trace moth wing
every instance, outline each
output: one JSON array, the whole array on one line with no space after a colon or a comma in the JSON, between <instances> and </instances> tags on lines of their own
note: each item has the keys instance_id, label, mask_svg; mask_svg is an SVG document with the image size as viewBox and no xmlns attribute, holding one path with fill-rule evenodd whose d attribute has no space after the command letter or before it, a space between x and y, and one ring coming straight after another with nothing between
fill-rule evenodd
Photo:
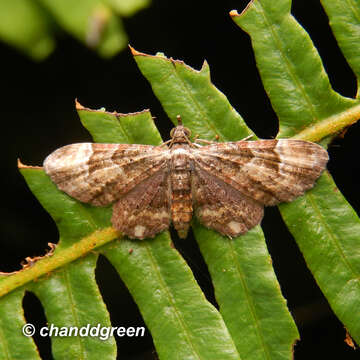
<instances>
[{"instance_id":1,"label":"moth wing","mask_svg":"<svg viewBox=\"0 0 360 360\"><path fill-rule=\"evenodd\" d=\"M170 191L169 176L168 172L164 170L160 170L134 187L117 201L114 205L113 210L112 222L114 227L131 238L136 238L141 239L154 237L158 233L168 228L170 224L171 217L170 204Z\"/></svg>"},{"instance_id":2,"label":"moth wing","mask_svg":"<svg viewBox=\"0 0 360 360\"><path fill-rule=\"evenodd\" d=\"M314 183L326 166L328 159L327 151L315 143L299 140L281 139L277 140L243 141L214 144L198 148L193 150L195 166L213 175L240 192L244 195L253 199L264 205L274 205L280 202L288 202L301 195L307 190L313 187Z\"/></svg>"},{"instance_id":3,"label":"moth wing","mask_svg":"<svg viewBox=\"0 0 360 360\"><path fill-rule=\"evenodd\" d=\"M132 189L138 184L167 167L169 149L160 146L117 144L80 143L65 146L56 150L46 158L43 165L46 172L59 189L78 200L98 206L104 206L117 200Z\"/></svg>"},{"instance_id":4,"label":"moth wing","mask_svg":"<svg viewBox=\"0 0 360 360\"><path fill-rule=\"evenodd\" d=\"M204 170L200 167L194 166L192 190L193 194L195 213L201 223L206 226L230 237L234 237L245 233L253 227L260 223L263 216L263 205L256 201L244 195L236 189L211 173Z\"/></svg>"}]
</instances>

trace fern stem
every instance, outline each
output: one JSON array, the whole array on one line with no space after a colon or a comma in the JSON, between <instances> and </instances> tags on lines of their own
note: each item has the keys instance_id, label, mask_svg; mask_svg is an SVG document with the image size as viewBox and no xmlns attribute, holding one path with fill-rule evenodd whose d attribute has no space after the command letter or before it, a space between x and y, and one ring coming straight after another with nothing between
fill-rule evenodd
<instances>
[{"instance_id":1,"label":"fern stem","mask_svg":"<svg viewBox=\"0 0 360 360\"><path fill-rule=\"evenodd\" d=\"M296 135L291 138L312 141L319 141L327 136L336 134L336 133L344 128L349 126L357 122L360 117L360 105L356 105L348 109L341 113L328 117L317 123L310 126Z\"/></svg>"},{"instance_id":2,"label":"fern stem","mask_svg":"<svg viewBox=\"0 0 360 360\"><path fill-rule=\"evenodd\" d=\"M69 247L62 249L60 244L52 256L45 256L32 264L23 268L22 270L11 273L1 273L0 280L0 297L1 297L21 286L25 285L27 283L35 280L66 264L78 259L93 250L119 237L119 234L111 227L109 227L95 232L90 235L83 238Z\"/></svg>"}]
</instances>

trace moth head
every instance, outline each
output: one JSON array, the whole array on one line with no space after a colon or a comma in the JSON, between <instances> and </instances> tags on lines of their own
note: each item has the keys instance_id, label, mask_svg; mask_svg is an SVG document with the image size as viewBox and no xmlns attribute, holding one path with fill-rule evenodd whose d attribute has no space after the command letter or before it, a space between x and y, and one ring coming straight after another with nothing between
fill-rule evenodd
<instances>
[{"instance_id":1,"label":"moth head","mask_svg":"<svg viewBox=\"0 0 360 360\"><path fill-rule=\"evenodd\" d=\"M179 125L177 126L171 130L170 135L171 137L173 142L189 142L189 138L191 134L191 131L187 128L181 125Z\"/></svg>"}]
</instances>

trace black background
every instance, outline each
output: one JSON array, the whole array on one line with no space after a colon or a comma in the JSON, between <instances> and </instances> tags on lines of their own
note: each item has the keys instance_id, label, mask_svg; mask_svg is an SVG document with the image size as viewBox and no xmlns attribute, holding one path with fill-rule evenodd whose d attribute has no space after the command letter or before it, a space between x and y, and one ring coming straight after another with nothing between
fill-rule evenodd
<instances>
[{"instance_id":1,"label":"black background","mask_svg":"<svg viewBox=\"0 0 360 360\"><path fill-rule=\"evenodd\" d=\"M140 73L128 49L109 60L104 60L65 34L59 34L57 50L45 62L35 63L4 44L0 44L2 97L1 112L2 146L2 190L0 256L0 271L12 271L20 268L20 263L25 257L44 254L48 242L57 242L58 234L55 224L28 189L16 166L17 157L26 165L41 165L46 155L62 145L91 140L89 134L81 126L74 107L75 97L86 107L113 110L124 113L150 108L165 141L172 126L151 90L150 86ZM210 66L212 81L228 98L259 137L269 138L277 134L277 119L264 90L257 71L249 37L233 23L228 13L231 9L243 10L247 1L179 1L153 0L152 6L124 22L130 44L139 51L151 54L160 51L197 69L207 60ZM276 208L268 208L263 223L267 243L282 290L298 326L302 340L295 346L295 359L339 358L344 359L357 359L360 354L344 344L345 330L329 307L307 268L301 254L282 221ZM294 0L292 13L309 33L319 52L334 89L344 96L354 97L356 93L356 81L331 32L326 15L317 0ZM357 139L360 133L359 124L349 128L344 138L335 139L329 150L330 156L329 168L337 185L355 210L359 212L359 198L358 178L359 168ZM142 326L141 315L126 288L105 258L100 258L96 274L105 301L111 313L113 326ZM189 263L209 300L215 303L210 277L194 240L190 237L174 243ZM119 359L151 359L156 356L149 332L144 339L119 339ZM24 301L25 313L27 321L42 325L46 322L40 303L32 294L27 294ZM51 359L50 342L36 337L43 359ZM354 310L354 316L360 315Z\"/></svg>"}]
</instances>

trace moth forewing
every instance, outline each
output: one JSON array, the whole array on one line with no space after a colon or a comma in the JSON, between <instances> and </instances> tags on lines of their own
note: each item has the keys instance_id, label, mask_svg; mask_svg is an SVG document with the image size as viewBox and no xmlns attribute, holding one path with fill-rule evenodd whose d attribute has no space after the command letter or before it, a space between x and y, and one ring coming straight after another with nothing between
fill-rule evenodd
<instances>
[{"instance_id":1,"label":"moth forewing","mask_svg":"<svg viewBox=\"0 0 360 360\"><path fill-rule=\"evenodd\" d=\"M142 145L86 143L68 145L56 150L44 160L44 170L50 176L52 180L60 189L78 200L97 206L105 206L119 199L133 188L159 171L166 169L169 156L169 150L158 146Z\"/></svg>"},{"instance_id":2,"label":"moth forewing","mask_svg":"<svg viewBox=\"0 0 360 360\"><path fill-rule=\"evenodd\" d=\"M244 141L223 143L205 146L197 150L197 155L195 159L195 164L204 171L207 171L243 194L265 205L274 205L280 202L289 201L302 194L311 187L324 169L328 160L327 152L320 146L314 143L300 140L290 140L283 139L277 140Z\"/></svg>"}]
</instances>

